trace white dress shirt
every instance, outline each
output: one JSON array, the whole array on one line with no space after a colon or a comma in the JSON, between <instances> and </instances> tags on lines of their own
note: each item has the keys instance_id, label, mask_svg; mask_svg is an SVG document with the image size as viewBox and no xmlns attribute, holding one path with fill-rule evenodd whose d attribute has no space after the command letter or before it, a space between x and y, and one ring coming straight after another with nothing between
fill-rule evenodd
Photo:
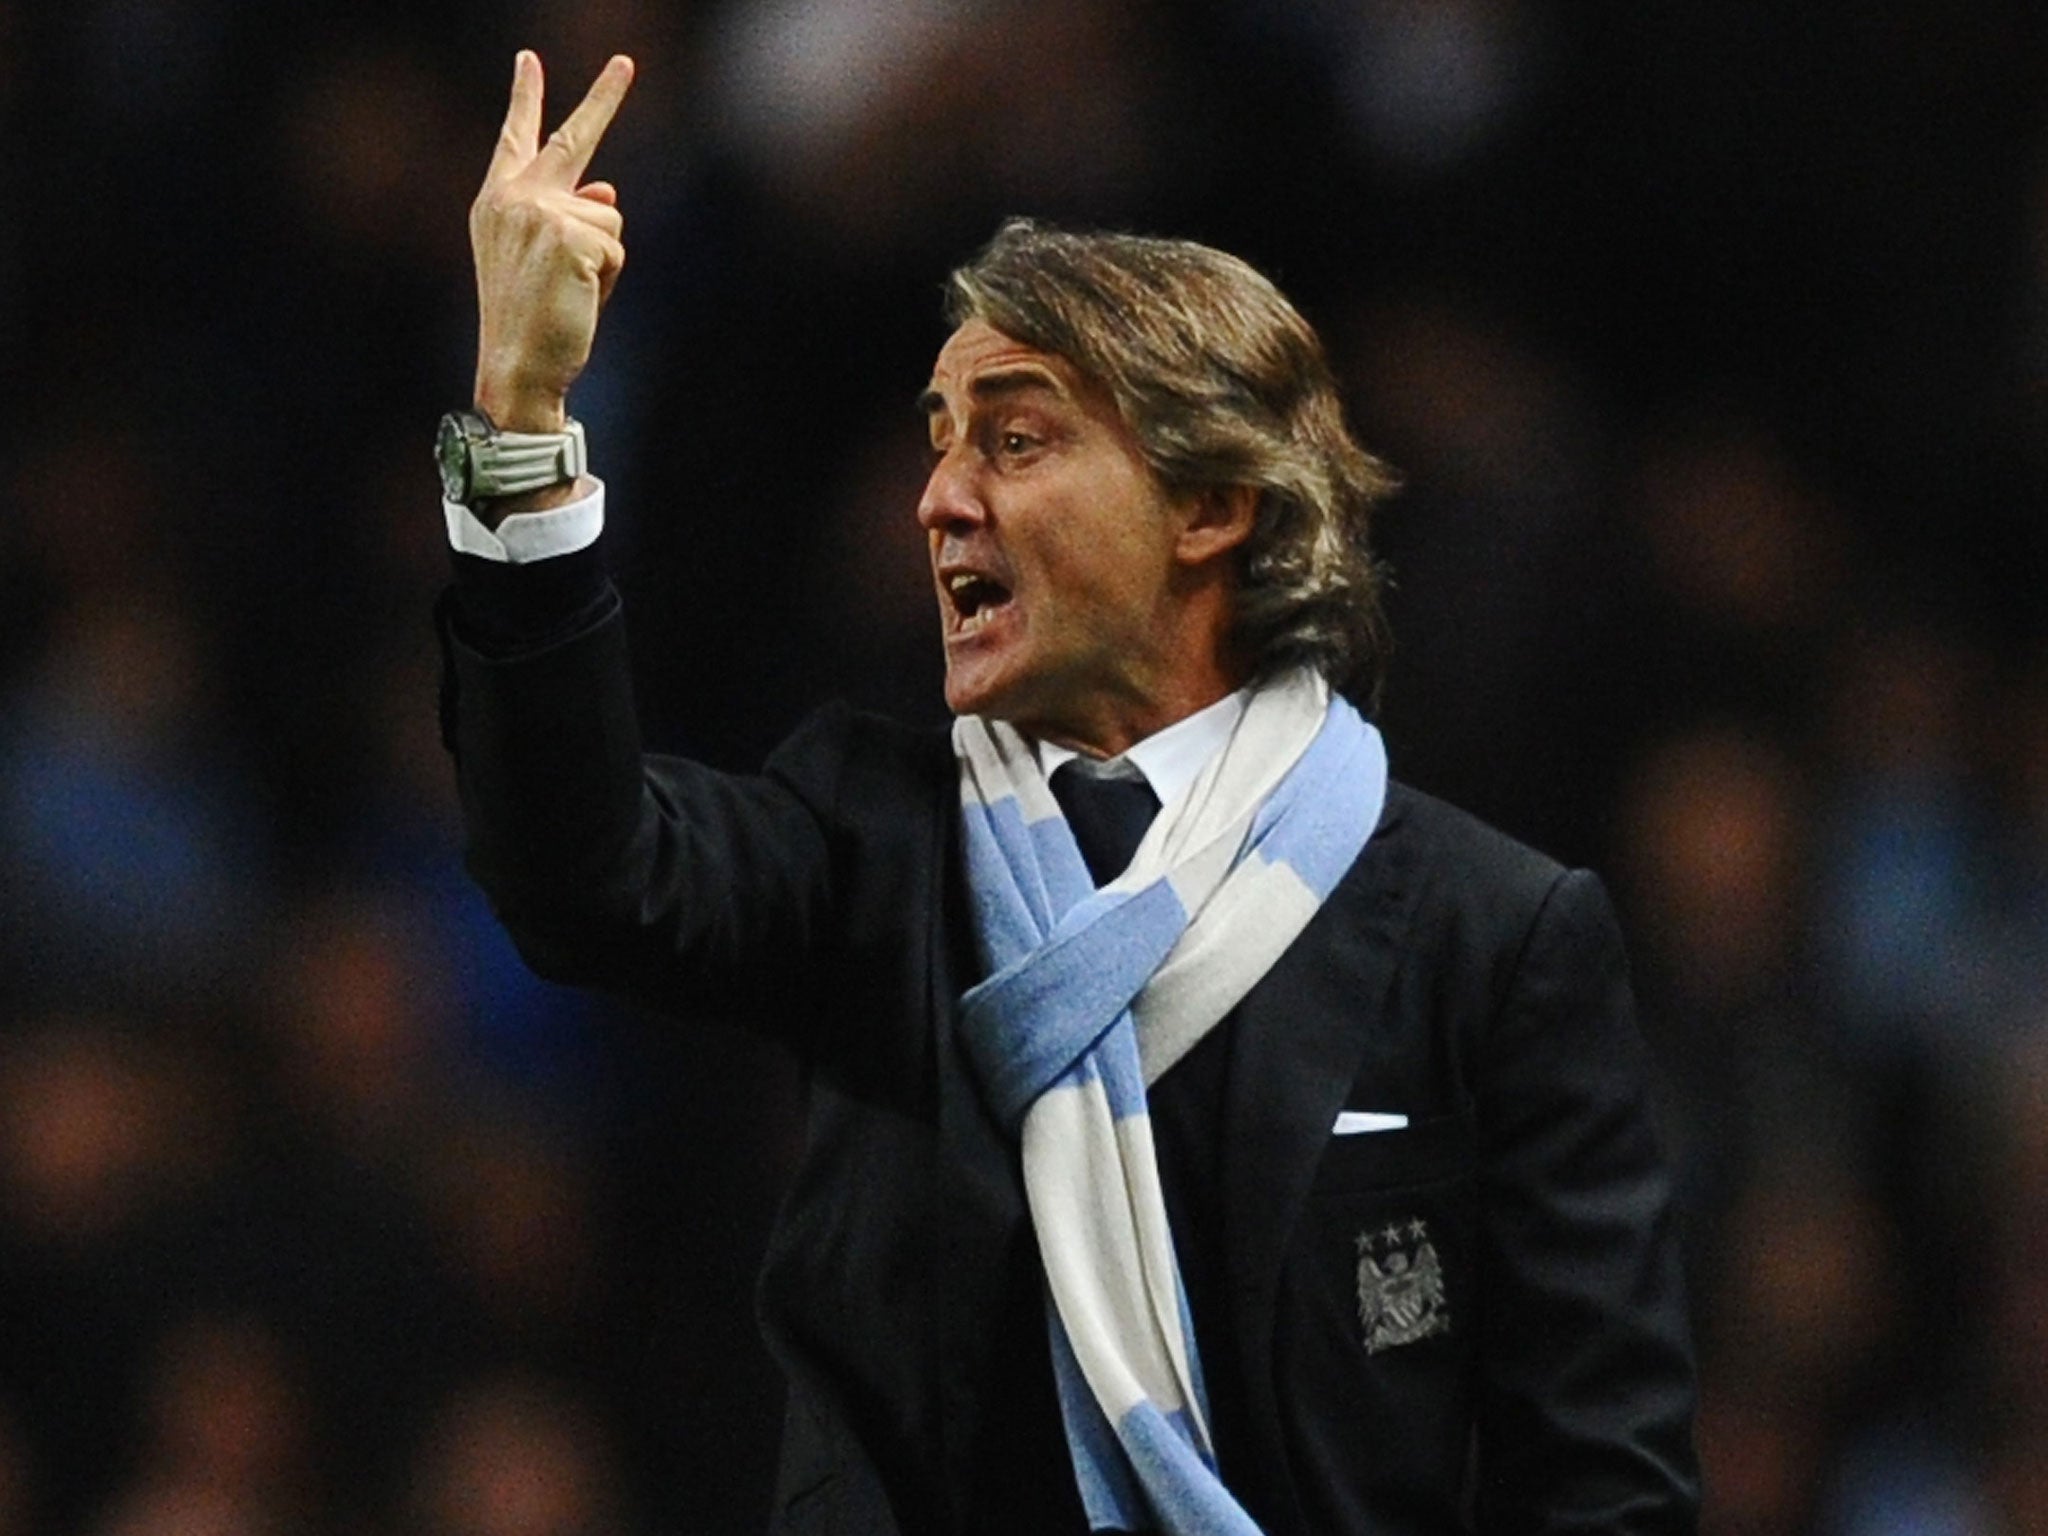
<instances>
[{"instance_id":1,"label":"white dress shirt","mask_svg":"<svg viewBox=\"0 0 2048 1536\"><path fill-rule=\"evenodd\" d=\"M444 499L443 508L449 542L454 550L500 563L525 564L573 553L594 543L602 532L604 517L604 486L593 477L591 492L558 508L508 515L495 530L486 527L467 506Z\"/></svg>"},{"instance_id":2,"label":"white dress shirt","mask_svg":"<svg viewBox=\"0 0 2048 1536\"><path fill-rule=\"evenodd\" d=\"M1244 713L1251 689L1247 686L1137 742L1124 753L1109 759L1089 759L1067 748L1043 740L1036 744L1037 759L1048 780L1055 769L1071 760L1080 760L1083 772L1103 778L1141 778L1148 783L1162 807L1172 804L1225 744Z\"/></svg>"}]
</instances>

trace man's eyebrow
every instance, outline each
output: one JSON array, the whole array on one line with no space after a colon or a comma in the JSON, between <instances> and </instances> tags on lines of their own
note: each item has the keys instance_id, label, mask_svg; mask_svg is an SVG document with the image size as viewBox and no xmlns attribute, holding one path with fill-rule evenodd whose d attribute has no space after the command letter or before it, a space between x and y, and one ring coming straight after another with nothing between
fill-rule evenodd
<instances>
[{"instance_id":1,"label":"man's eyebrow","mask_svg":"<svg viewBox=\"0 0 2048 1536\"><path fill-rule=\"evenodd\" d=\"M978 401L1042 389L1065 400L1070 392L1053 373L1039 366L1029 364L977 375L968 386L970 395ZM917 397L916 406L918 413L927 417L942 413L945 408L945 398L937 388L927 388Z\"/></svg>"}]
</instances>

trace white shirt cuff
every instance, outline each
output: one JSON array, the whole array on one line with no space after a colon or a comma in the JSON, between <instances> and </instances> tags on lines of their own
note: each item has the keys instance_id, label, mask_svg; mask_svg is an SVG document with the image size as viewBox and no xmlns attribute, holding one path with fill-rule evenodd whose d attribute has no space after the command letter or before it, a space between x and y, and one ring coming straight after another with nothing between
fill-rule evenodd
<instances>
[{"instance_id":1,"label":"white shirt cuff","mask_svg":"<svg viewBox=\"0 0 2048 1536\"><path fill-rule=\"evenodd\" d=\"M443 508L449 542L454 550L500 563L526 564L574 553L595 543L602 531L604 518L604 485L592 476L590 493L555 509L508 515L495 530L486 527L468 507L444 499Z\"/></svg>"}]
</instances>

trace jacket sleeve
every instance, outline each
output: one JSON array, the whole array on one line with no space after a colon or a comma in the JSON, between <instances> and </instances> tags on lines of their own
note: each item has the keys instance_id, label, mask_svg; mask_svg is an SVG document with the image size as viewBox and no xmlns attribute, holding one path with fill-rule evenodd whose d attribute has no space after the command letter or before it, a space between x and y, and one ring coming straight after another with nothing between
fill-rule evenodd
<instances>
[{"instance_id":1,"label":"jacket sleeve","mask_svg":"<svg viewBox=\"0 0 2048 1536\"><path fill-rule=\"evenodd\" d=\"M1622 942L1607 898L1596 877L1580 870L1557 877L1528 932L1506 996L1486 1039L1477 1102L1482 1144L1480 1259L1485 1300L1477 1401L1476 1526L1482 1532L1688 1532L1697 1524L1698 1481L1691 1435L1694 1392L1688 1324L1668 1172L1649 1112L1646 1055L1637 1031Z\"/></svg>"},{"instance_id":2,"label":"jacket sleeve","mask_svg":"<svg viewBox=\"0 0 2048 1536\"><path fill-rule=\"evenodd\" d=\"M470 868L530 965L548 979L599 986L661 1009L728 1017L786 1034L805 1013L796 995L831 900L831 862L824 819L835 788L837 717L824 716L784 746L761 776L730 776L681 759L643 756L620 606L609 591L582 626L525 651L482 650L467 640L450 602L442 605L440 628L444 654L443 737L456 759Z\"/></svg>"}]
</instances>

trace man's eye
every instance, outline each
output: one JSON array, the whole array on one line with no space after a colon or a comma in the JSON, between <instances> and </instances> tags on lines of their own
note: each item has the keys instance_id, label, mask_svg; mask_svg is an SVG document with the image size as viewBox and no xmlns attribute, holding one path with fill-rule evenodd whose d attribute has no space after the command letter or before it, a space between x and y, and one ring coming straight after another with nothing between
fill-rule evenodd
<instances>
[{"instance_id":1,"label":"man's eye","mask_svg":"<svg viewBox=\"0 0 2048 1536\"><path fill-rule=\"evenodd\" d=\"M1015 431L1006 431L1000 435L999 441L1002 451L1009 455L1019 455L1029 452L1036 444L1036 440L1023 432Z\"/></svg>"}]
</instances>

